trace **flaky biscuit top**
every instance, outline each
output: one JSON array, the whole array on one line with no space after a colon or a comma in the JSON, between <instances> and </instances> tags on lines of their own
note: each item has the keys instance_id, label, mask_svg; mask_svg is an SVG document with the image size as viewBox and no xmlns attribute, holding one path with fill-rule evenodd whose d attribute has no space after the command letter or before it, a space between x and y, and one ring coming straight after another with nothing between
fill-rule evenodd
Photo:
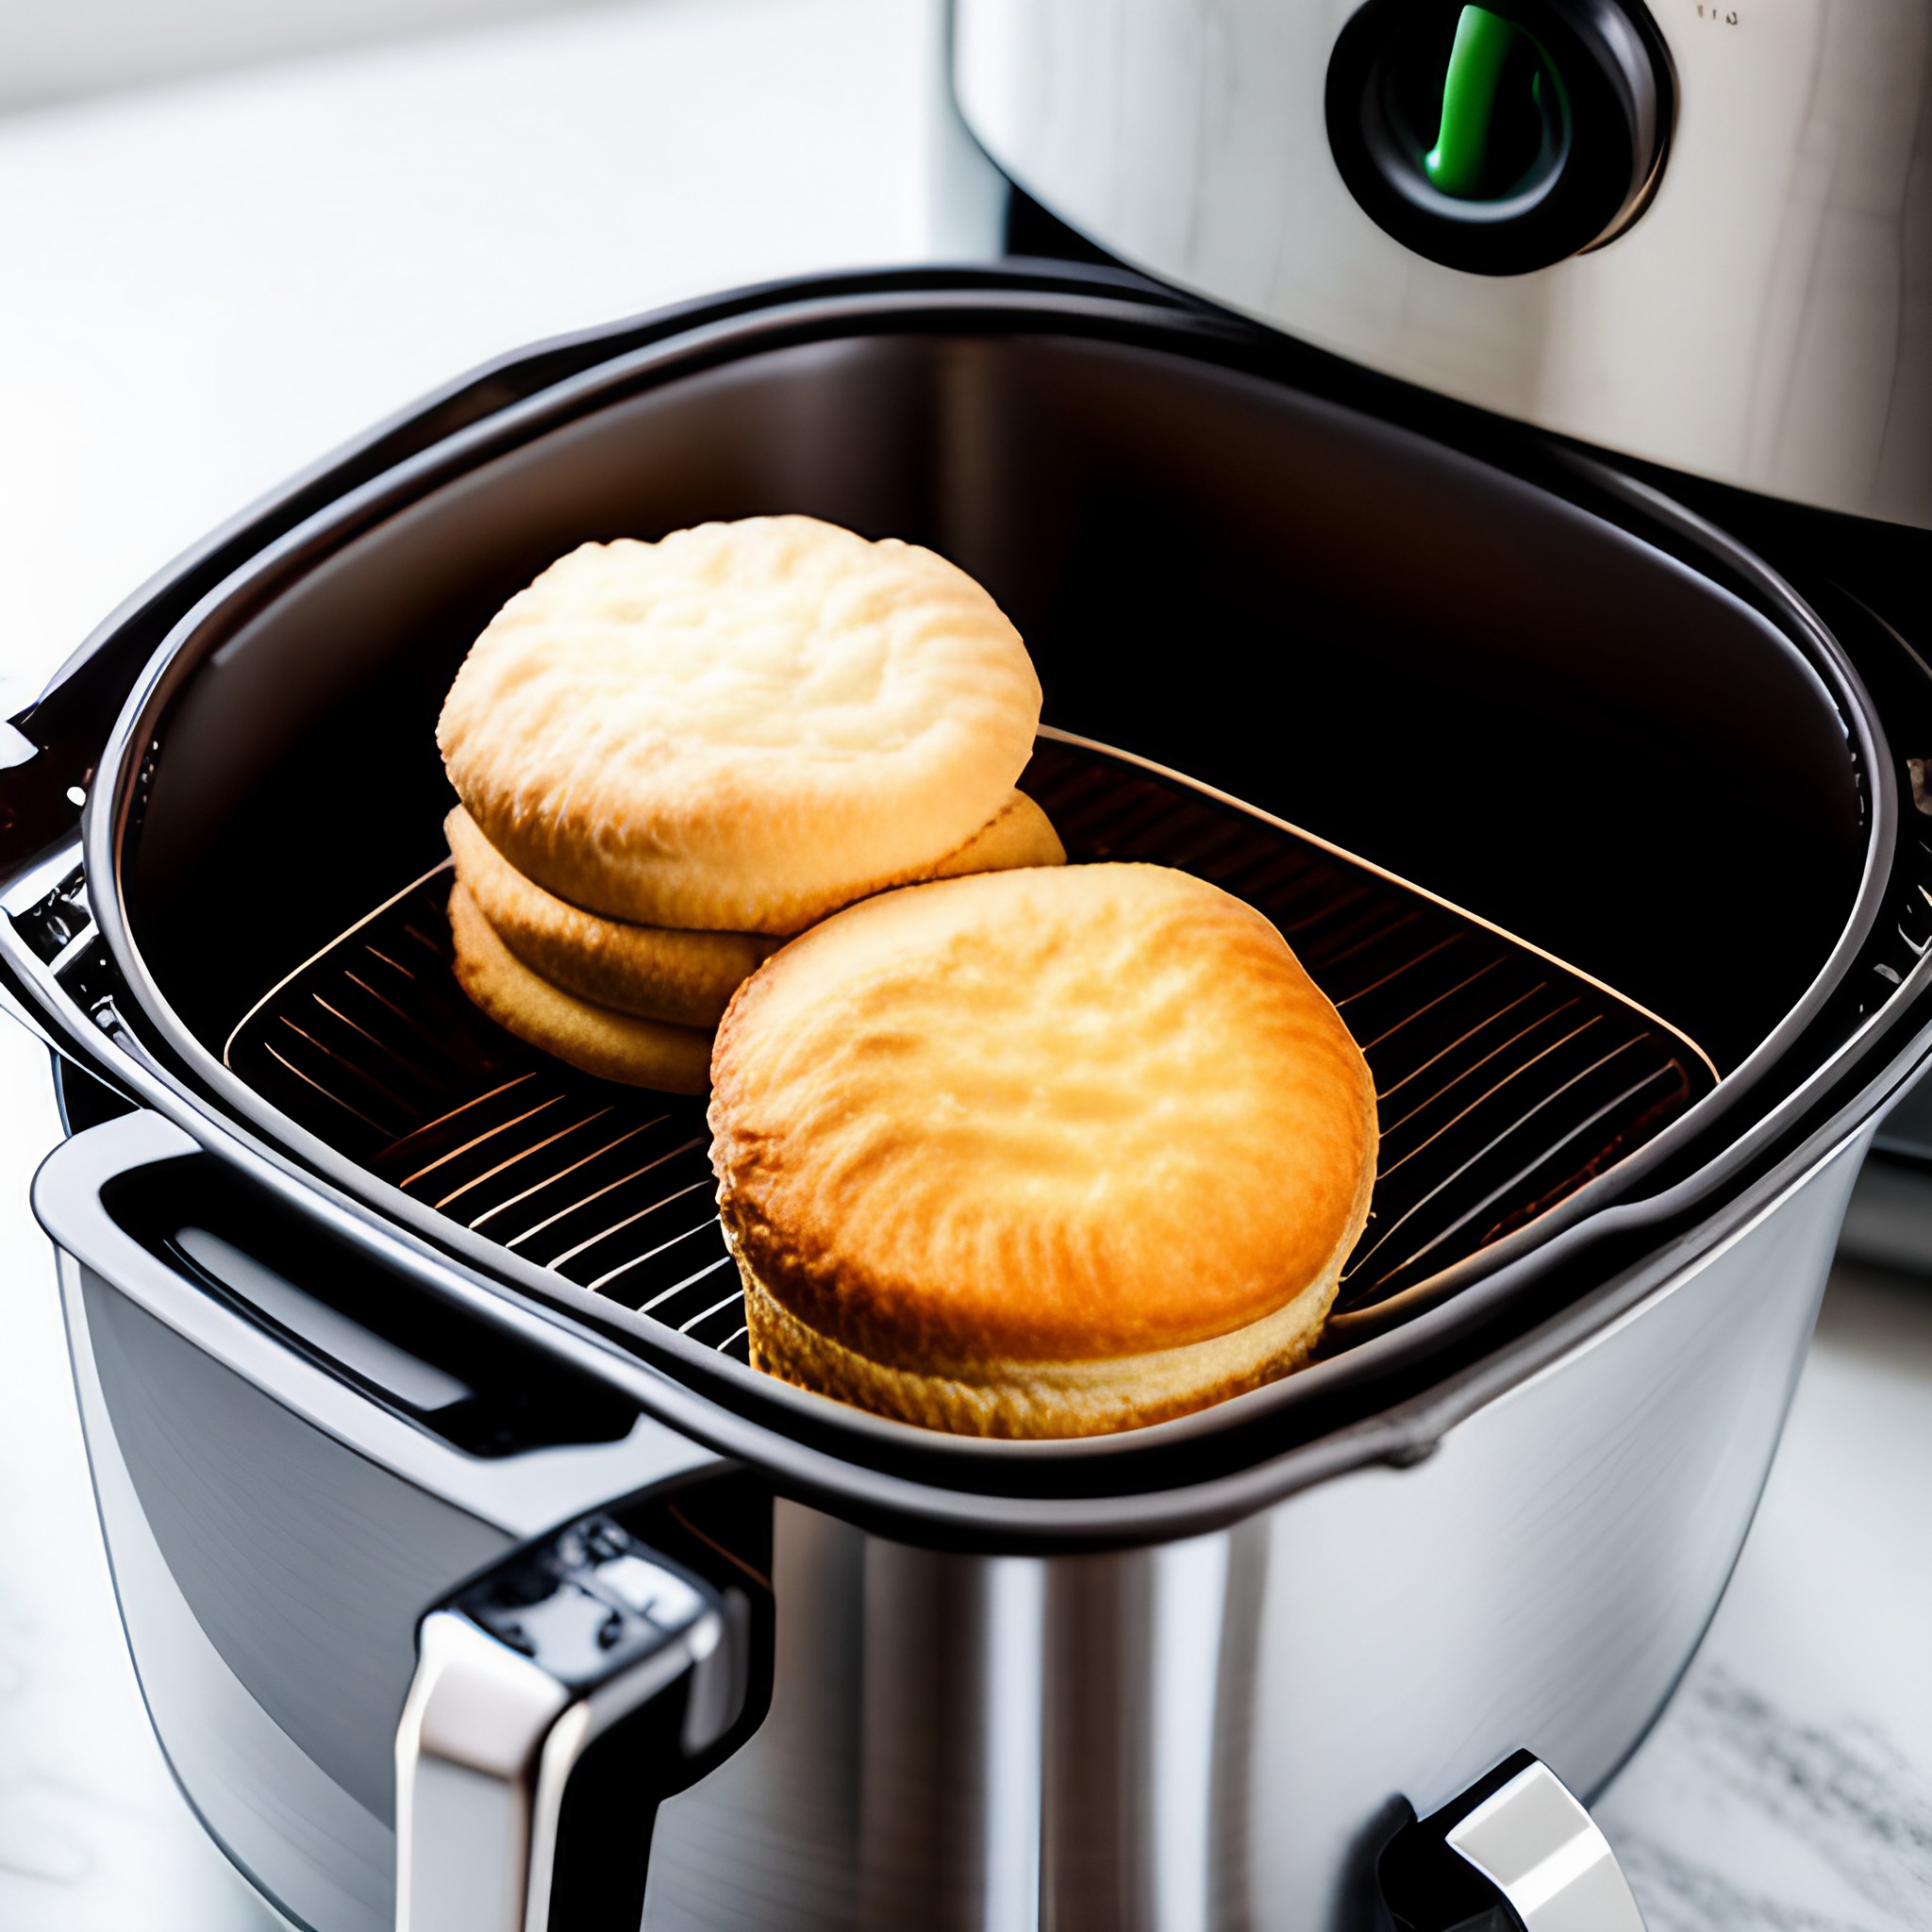
<instances>
[{"instance_id":1,"label":"flaky biscuit top","mask_svg":"<svg viewBox=\"0 0 1932 1932\"><path fill-rule=\"evenodd\" d=\"M773 933L794 932L872 883L918 872L967 840L998 811L1030 756L1041 701L1038 679L1020 636L983 588L941 557L894 539L875 542L811 518L785 516L702 525L650 543L627 540L580 546L508 601L471 649L445 700L437 733L451 782L484 835L523 874L577 907L642 924Z\"/></svg>"},{"instance_id":2,"label":"flaky biscuit top","mask_svg":"<svg viewBox=\"0 0 1932 1932\"><path fill-rule=\"evenodd\" d=\"M722 1213L733 1242L771 1294L803 1321L876 1360L930 1371L998 1361L1076 1362L1141 1354L1220 1337L1270 1315L1335 1266L1365 1212L1377 1145L1373 1084L1358 1047L1275 929L1255 909L1207 883L1163 867L1110 864L984 875L893 891L836 915L768 960L734 996L713 1050L711 1122Z\"/></svg>"}]
</instances>

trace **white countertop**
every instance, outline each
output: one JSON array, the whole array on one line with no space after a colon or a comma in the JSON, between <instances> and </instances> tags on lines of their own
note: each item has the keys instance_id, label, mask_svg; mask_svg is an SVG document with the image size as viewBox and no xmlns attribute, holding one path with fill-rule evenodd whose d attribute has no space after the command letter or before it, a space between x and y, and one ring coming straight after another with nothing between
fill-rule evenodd
<instances>
[{"instance_id":1,"label":"white countertop","mask_svg":"<svg viewBox=\"0 0 1932 1932\"><path fill-rule=\"evenodd\" d=\"M10 591L0 641L0 710L15 709L105 612L187 543L318 453L465 367L520 342L714 289L800 271L930 255L925 112L930 13L918 0L660 0L610 7L0 119L0 576ZM1664 1721L1600 1808L1657 1932L1924 1932L1932 1906L1932 1287L1840 1269L1758 1522L1707 1646ZM49 1254L25 1208L26 1175L58 1136L43 1056L22 1032L0 1028L0 1924L12 1932L241 1932L268 1923L189 1819L146 1728L110 1602L68 1383Z\"/></svg>"}]
</instances>

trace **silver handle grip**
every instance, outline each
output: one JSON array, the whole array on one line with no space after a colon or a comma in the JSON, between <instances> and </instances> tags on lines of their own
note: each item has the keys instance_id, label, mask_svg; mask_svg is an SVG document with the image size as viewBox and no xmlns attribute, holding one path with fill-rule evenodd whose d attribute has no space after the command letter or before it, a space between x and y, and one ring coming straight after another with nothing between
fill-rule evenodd
<instances>
[{"instance_id":1,"label":"silver handle grip","mask_svg":"<svg viewBox=\"0 0 1932 1932\"><path fill-rule=\"evenodd\" d=\"M602 1514L569 1526L427 1615L419 1631L419 1661L397 1732L397 1932L548 1932L560 1886L572 1774L591 1745L623 1733L628 1748L596 1769L599 1779L621 1783L628 1829L598 1846L591 1880L576 1873L569 1920L586 1932L638 1924L654 1807L737 1722L746 1678L743 1613L722 1592L640 1544Z\"/></svg>"},{"instance_id":2,"label":"silver handle grip","mask_svg":"<svg viewBox=\"0 0 1932 1932\"><path fill-rule=\"evenodd\" d=\"M1607 1840L1587 1809L1546 1765L1524 1751L1507 1760L1445 1807L1399 1830L1380 1857L1376 1876L1398 1932L1441 1932L1475 1924L1524 1928L1524 1932L1645 1932L1642 1915Z\"/></svg>"}]
</instances>

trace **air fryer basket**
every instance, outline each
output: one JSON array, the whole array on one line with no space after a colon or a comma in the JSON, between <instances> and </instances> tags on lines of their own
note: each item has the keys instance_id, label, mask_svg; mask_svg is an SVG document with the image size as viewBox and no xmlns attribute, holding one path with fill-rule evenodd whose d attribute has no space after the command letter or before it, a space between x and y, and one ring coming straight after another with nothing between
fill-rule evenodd
<instances>
[{"instance_id":1,"label":"air fryer basket","mask_svg":"<svg viewBox=\"0 0 1932 1932\"><path fill-rule=\"evenodd\" d=\"M1693 1042L1591 979L1398 881L1183 780L1047 726L1021 782L1053 818L1073 862L1122 859L1180 866L1249 901L1274 922L1357 1034L1375 1079L1382 1127L1374 1213L1348 1260L1322 1341L1332 1354L1443 1297L1507 1248L1544 1236L1593 1179L1633 1155L1713 1089L1717 1071ZM224 1047L223 1063L289 1117L434 1211L608 1300L746 1364L750 1359L742 1293L717 1213L704 1104L577 1075L484 1020L456 984L447 916L448 863L392 897L279 983L240 1021Z\"/></svg>"},{"instance_id":2,"label":"air fryer basket","mask_svg":"<svg viewBox=\"0 0 1932 1932\"><path fill-rule=\"evenodd\" d=\"M1619 992L1712 1066L1646 1141L1567 1194L1572 1219L1735 1131L1754 1092L1825 1008L1873 932L1890 870L1889 757L1856 675L1808 615L1766 576L1753 601L1679 558L1698 539L1574 475L1560 492L1271 378L1270 350L1242 327L1118 293L1033 291L1013 285L796 302L597 363L344 493L219 585L179 625L125 710L95 783L89 890L113 965L135 993L138 1030L162 1062L313 1170L477 1269L572 1311L736 1408L823 1429L828 1405L768 1382L707 1344L571 1284L409 1195L372 1150L354 1159L220 1060L236 1023L308 958L438 863L447 791L433 746L435 710L461 653L504 597L573 543L761 512L802 511L931 544L980 577L1015 619L1041 669L1048 724L1172 769L1420 885ZM1195 1435L1344 1391L1493 1315L1477 1253L1460 1292L1404 1327L1167 1433ZM927 1442L918 1454L1094 1457L1112 1446ZM831 1424L879 1454L908 1432L842 1409Z\"/></svg>"}]
</instances>

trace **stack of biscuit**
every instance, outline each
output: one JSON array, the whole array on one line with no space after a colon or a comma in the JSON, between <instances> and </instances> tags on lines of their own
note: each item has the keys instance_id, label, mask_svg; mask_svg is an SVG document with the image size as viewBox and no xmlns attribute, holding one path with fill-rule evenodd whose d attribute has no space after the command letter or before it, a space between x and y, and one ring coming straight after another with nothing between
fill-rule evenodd
<instances>
[{"instance_id":1,"label":"stack of biscuit","mask_svg":"<svg viewBox=\"0 0 1932 1932\"><path fill-rule=\"evenodd\" d=\"M677 1092L706 1091L714 1029L740 983L788 940L837 910L895 886L1065 860L1046 816L1014 786L1032 752L1041 691L1020 636L980 585L934 553L893 540L875 542L810 518L789 516L704 525L649 541L584 544L508 602L466 658L444 704L437 738L460 803L446 822L456 877L449 906L458 983L486 1014L524 1040L600 1076Z\"/></svg>"}]
</instances>

